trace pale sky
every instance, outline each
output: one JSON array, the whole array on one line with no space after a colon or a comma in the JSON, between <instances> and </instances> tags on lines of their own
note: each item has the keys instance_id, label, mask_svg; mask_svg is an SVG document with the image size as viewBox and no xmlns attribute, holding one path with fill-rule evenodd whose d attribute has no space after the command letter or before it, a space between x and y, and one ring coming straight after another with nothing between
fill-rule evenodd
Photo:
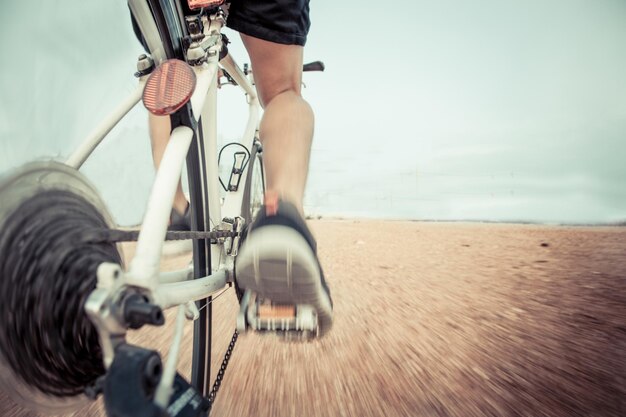
<instances>
[{"instance_id":1,"label":"pale sky","mask_svg":"<svg viewBox=\"0 0 626 417\"><path fill-rule=\"evenodd\" d=\"M386 3L348 0L337 2L312 0L311 7L312 26L305 52L305 60L324 60L328 71L306 75L304 93L316 112L316 128L306 206L311 214L390 218L600 223L626 220L626 83L626 0L417 0ZM96 123L133 89L135 58L142 51L132 32L125 1L38 1L34 3L4 2L0 5L0 173L34 158L67 156ZM86 165L84 172L100 189L120 224L139 222L152 177L145 111L139 105ZM236 89L221 91L220 131L225 141L236 138L242 131L246 108ZM235 33L230 49L239 63L248 61Z\"/></svg>"}]
</instances>

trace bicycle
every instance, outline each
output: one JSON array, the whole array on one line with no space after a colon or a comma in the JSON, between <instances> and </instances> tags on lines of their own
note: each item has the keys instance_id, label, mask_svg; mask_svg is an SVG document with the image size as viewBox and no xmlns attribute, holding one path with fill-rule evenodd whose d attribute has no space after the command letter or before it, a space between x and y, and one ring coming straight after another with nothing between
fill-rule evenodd
<instances>
[{"instance_id":1,"label":"bicycle","mask_svg":"<svg viewBox=\"0 0 626 417\"><path fill-rule=\"evenodd\" d=\"M263 316L260 306L265 302L237 288L234 261L247 227L262 204L264 189L262 147L258 137L260 106L253 83L253 72L246 65L242 70L227 51L228 40L221 32L228 14L223 0L127 0L150 54L140 55L137 64L138 87L91 134L65 162L39 162L28 164L0 180L0 255L2 259L0 293L5 302L0 305L0 383L19 403L40 411L57 413L74 410L103 393L108 416L196 416L209 414L239 333L248 330L279 332L286 337L304 338L327 330L308 306L296 306L288 316ZM111 217L94 187L77 171L115 125L141 100L151 112L171 116L172 134L155 179L140 232L116 230ZM240 305L235 332L213 387L210 382L212 295L234 286ZM250 114L241 140L217 148L216 109L220 67L229 84L241 86L247 99ZM167 363L163 365L159 353L125 343L126 330L164 323L163 310L177 306L176 327ZM169 214L185 160L188 175L192 231L186 232L167 231ZM178 271L162 272L158 268L165 239L193 239L193 266ZM175 371L185 319L194 320L192 371L190 383ZM127 271L123 270L118 242L137 239L137 249ZM220 178L218 169L223 150L236 147L227 183ZM304 71L324 71L321 61L305 65Z\"/></svg>"}]
</instances>

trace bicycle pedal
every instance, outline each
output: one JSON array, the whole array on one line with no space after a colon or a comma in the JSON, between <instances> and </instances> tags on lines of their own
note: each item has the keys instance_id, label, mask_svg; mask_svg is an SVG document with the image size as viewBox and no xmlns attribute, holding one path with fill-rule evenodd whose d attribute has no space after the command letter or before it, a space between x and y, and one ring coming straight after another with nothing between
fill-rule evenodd
<instances>
[{"instance_id":1,"label":"bicycle pedal","mask_svg":"<svg viewBox=\"0 0 626 417\"><path fill-rule=\"evenodd\" d=\"M296 318L296 306L294 305L266 304L258 306L257 315L260 320L291 320Z\"/></svg>"},{"instance_id":2,"label":"bicycle pedal","mask_svg":"<svg viewBox=\"0 0 626 417\"><path fill-rule=\"evenodd\" d=\"M273 303L268 300L263 300L256 297L252 298L253 294L247 289L241 301L239 314L237 320L237 328L240 333L250 330L265 333L274 333L286 340L307 340L315 337L318 331L318 323L316 311L313 306L304 304L290 305Z\"/></svg>"}]
</instances>

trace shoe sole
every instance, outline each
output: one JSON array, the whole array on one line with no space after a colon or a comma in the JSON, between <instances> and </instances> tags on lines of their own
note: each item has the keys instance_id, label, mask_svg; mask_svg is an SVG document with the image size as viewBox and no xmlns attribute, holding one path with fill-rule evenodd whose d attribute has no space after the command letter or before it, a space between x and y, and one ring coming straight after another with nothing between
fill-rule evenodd
<instances>
[{"instance_id":1,"label":"shoe sole","mask_svg":"<svg viewBox=\"0 0 626 417\"><path fill-rule=\"evenodd\" d=\"M332 323L332 307L330 299L321 282L321 271L315 255L305 239L296 231L288 227L275 225L259 228L246 239L237 257L236 264L236 277L238 285L244 289L248 289L256 293L261 297L282 304L305 304L312 305L317 311L319 328L317 337L320 337L330 330Z\"/></svg>"}]
</instances>

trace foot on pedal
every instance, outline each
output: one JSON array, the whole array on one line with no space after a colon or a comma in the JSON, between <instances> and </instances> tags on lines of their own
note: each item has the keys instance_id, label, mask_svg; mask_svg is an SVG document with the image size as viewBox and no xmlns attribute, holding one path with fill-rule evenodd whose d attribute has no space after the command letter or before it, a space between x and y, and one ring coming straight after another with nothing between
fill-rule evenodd
<instances>
[{"instance_id":1,"label":"foot on pedal","mask_svg":"<svg viewBox=\"0 0 626 417\"><path fill-rule=\"evenodd\" d=\"M239 287L254 293L259 301L271 300L270 308L254 302L254 308L248 308L244 318L252 317L256 324L248 323L254 330L292 332L306 332L313 337L323 336L332 327L332 301L316 253L316 243L305 222L300 215L296 207L275 197L273 201L266 196L266 201L249 230L236 261L236 279ZM288 310L285 305L291 306L296 316L288 319L284 316ZM292 327L296 323L304 323L309 320L306 328ZM308 327L312 322L316 323L314 329ZM241 307L245 304L242 298Z\"/></svg>"}]
</instances>

